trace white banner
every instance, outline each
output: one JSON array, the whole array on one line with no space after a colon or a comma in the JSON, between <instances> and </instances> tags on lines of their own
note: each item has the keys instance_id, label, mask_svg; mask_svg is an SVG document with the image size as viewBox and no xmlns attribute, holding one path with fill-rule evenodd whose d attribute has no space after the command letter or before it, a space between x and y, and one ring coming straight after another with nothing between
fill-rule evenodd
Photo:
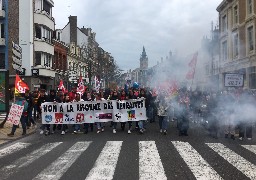
<instances>
[{"instance_id":1,"label":"white banner","mask_svg":"<svg viewBox=\"0 0 256 180\"><path fill-rule=\"evenodd\" d=\"M18 104L12 104L12 105L9 112L7 120L7 122L10 122L11 124L18 125L20 121L21 116L23 112L24 106L16 105Z\"/></svg>"},{"instance_id":2,"label":"white banner","mask_svg":"<svg viewBox=\"0 0 256 180\"><path fill-rule=\"evenodd\" d=\"M243 74L225 74L225 76L224 83L225 87L242 87L244 85Z\"/></svg>"},{"instance_id":3,"label":"white banner","mask_svg":"<svg viewBox=\"0 0 256 180\"><path fill-rule=\"evenodd\" d=\"M141 98L141 99L130 100L118 101L114 100L108 101L109 100L97 101L89 101L66 103L59 103L47 102L42 104L42 124L80 124L84 123L105 122L112 121L119 122L134 121L147 120L146 113L145 103L145 99Z\"/></svg>"}]
</instances>

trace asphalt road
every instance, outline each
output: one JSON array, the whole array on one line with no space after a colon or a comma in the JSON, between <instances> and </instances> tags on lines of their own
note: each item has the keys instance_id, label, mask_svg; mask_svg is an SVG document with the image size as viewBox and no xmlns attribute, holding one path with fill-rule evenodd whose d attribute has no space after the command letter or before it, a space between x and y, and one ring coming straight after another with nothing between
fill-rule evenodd
<instances>
[{"instance_id":1,"label":"asphalt road","mask_svg":"<svg viewBox=\"0 0 256 180\"><path fill-rule=\"evenodd\" d=\"M60 135L60 132L47 136L41 135L37 133L11 143L0 146L0 179L20 180L41 179L67 179L65 180L100 179L132 180L143 179L176 179L180 180L195 179L228 179L233 180L256 179L256 143L255 139L242 141L229 139L224 139L222 132L217 140L208 136L204 129L197 127L191 127L189 130L189 136L179 136L173 121L167 135L163 135L159 131L157 122L147 124L147 131L142 135L134 131L128 135L126 130L121 132L119 125L117 134L113 134L109 126L106 127L105 132L97 134L95 130L86 134L72 134Z\"/></svg>"}]
</instances>

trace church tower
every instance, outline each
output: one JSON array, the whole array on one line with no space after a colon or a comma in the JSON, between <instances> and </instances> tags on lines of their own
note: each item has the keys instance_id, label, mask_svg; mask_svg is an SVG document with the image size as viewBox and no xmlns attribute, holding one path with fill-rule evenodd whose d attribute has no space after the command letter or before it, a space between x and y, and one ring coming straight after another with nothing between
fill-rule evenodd
<instances>
[{"instance_id":1,"label":"church tower","mask_svg":"<svg viewBox=\"0 0 256 180\"><path fill-rule=\"evenodd\" d=\"M140 58L140 69L148 69L148 58L146 54L146 52L144 46L143 47L143 51Z\"/></svg>"}]
</instances>

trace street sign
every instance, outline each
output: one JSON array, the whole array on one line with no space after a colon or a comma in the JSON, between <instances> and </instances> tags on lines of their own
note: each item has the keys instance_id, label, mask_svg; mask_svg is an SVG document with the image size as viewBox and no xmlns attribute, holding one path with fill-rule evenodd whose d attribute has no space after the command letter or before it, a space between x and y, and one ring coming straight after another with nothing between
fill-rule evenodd
<instances>
[{"instance_id":1,"label":"street sign","mask_svg":"<svg viewBox=\"0 0 256 180\"><path fill-rule=\"evenodd\" d=\"M232 73L228 74L225 74L225 76L224 83L225 87L243 87L244 85L244 76L243 74L239 74Z\"/></svg>"},{"instance_id":2,"label":"street sign","mask_svg":"<svg viewBox=\"0 0 256 180\"><path fill-rule=\"evenodd\" d=\"M22 65L22 49L19 45L14 43L13 41L12 44L12 58L13 60L12 65L13 69L19 71L19 72L23 72Z\"/></svg>"}]
</instances>

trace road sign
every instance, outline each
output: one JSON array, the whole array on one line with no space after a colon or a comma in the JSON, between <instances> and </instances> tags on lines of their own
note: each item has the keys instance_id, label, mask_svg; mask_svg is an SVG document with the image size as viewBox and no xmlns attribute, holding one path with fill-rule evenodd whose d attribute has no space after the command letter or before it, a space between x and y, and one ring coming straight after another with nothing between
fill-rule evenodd
<instances>
[{"instance_id":1,"label":"road sign","mask_svg":"<svg viewBox=\"0 0 256 180\"><path fill-rule=\"evenodd\" d=\"M19 45L14 43L13 41L12 44L12 58L13 60L12 65L13 69L18 71L20 72L24 71L22 69L22 49Z\"/></svg>"}]
</instances>

